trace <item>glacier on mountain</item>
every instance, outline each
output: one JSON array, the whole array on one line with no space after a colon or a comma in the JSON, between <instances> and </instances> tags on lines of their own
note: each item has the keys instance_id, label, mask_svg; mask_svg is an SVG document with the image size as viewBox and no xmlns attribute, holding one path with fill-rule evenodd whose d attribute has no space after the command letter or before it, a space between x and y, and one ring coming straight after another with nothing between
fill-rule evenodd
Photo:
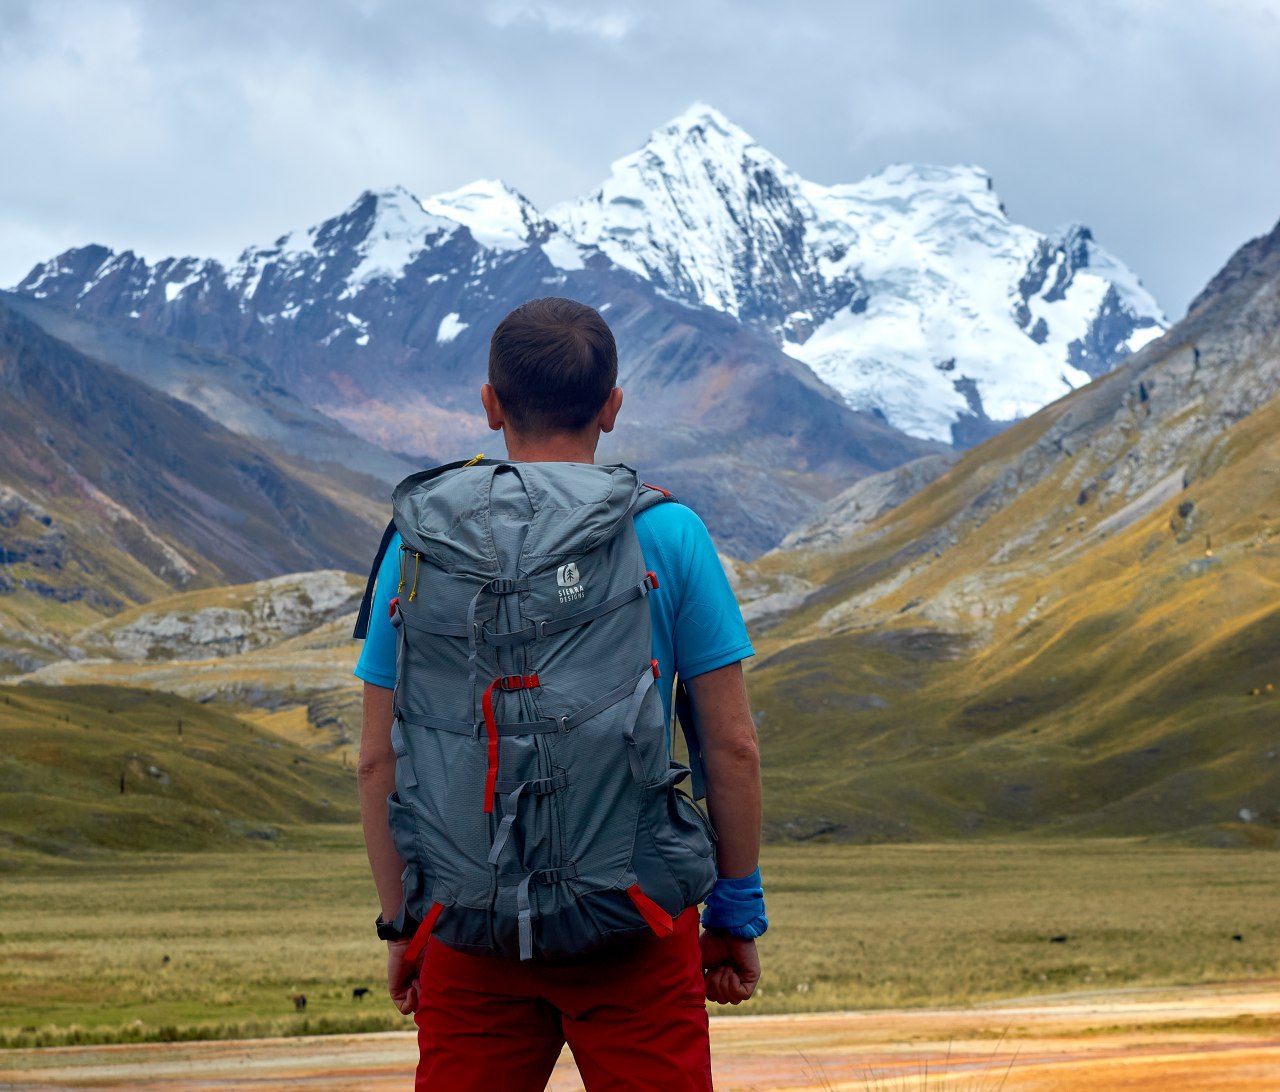
<instances>
[{"instance_id":1,"label":"glacier on mountain","mask_svg":"<svg viewBox=\"0 0 1280 1092\"><path fill-rule=\"evenodd\" d=\"M854 407L878 413L913 436L950 441L961 418L1004 420L1028 414L1091 378L1162 332L1168 322L1136 276L1076 225L1050 237L1010 222L985 171L971 166L894 165L860 182L825 186L804 180L716 110L700 103L652 134L642 149L615 162L609 179L591 195L549 209L547 217L580 243L593 246L677 298L715 308L772 332L787 353L807 364Z\"/></svg>"}]
</instances>

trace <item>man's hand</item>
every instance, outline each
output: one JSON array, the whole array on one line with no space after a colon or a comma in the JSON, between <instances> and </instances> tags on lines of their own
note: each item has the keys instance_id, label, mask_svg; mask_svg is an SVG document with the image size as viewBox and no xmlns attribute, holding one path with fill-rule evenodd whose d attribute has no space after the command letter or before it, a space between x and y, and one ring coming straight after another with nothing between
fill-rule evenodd
<instances>
[{"instance_id":1,"label":"man's hand","mask_svg":"<svg viewBox=\"0 0 1280 1092\"><path fill-rule=\"evenodd\" d=\"M387 942L387 977L390 996L401 1014L410 1015L416 1013L419 1003L418 977L421 959L412 964L406 963L403 957L412 942L408 939Z\"/></svg>"},{"instance_id":2,"label":"man's hand","mask_svg":"<svg viewBox=\"0 0 1280 1092\"><path fill-rule=\"evenodd\" d=\"M716 1003L736 1005L752 996L760 977L760 967L755 939L740 939L715 932L703 931L700 940L707 999Z\"/></svg>"}]
</instances>

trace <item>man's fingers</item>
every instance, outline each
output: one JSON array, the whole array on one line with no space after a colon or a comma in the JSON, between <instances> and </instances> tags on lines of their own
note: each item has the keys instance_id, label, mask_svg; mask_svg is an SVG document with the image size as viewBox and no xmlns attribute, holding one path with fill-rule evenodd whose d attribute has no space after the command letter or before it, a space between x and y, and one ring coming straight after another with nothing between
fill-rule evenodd
<instances>
[{"instance_id":1,"label":"man's fingers","mask_svg":"<svg viewBox=\"0 0 1280 1092\"><path fill-rule=\"evenodd\" d=\"M419 1003L418 990L415 983L406 989L399 989L391 991L391 997L396 1007L402 1014L409 1015L416 1013Z\"/></svg>"},{"instance_id":2,"label":"man's fingers","mask_svg":"<svg viewBox=\"0 0 1280 1092\"><path fill-rule=\"evenodd\" d=\"M722 968L716 967L709 970L705 976L705 991L708 1000L717 1003L723 1003L720 985L720 973Z\"/></svg>"},{"instance_id":3,"label":"man's fingers","mask_svg":"<svg viewBox=\"0 0 1280 1092\"><path fill-rule=\"evenodd\" d=\"M737 1004L741 1000L740 993L740 984L737 979L736 973L729 967L723 965L714 969L707 978L707 998L719 1004Z\"/></svg>"}]
</instances>

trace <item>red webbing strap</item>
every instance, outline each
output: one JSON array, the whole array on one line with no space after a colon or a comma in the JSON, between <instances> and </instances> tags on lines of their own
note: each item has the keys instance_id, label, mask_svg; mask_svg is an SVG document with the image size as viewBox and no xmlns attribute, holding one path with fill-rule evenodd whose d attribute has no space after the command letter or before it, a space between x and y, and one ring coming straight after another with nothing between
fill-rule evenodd
<instances>
[{"instance_id":1,"label":"red webbing strap","mask_svg":"<svg viewBox=\"0 0 1280 1092\"><path fill-rule=\"evenodd\" d=\"M670 498L674 495L669 491L661 487L647 483L640 483L646 488L648 488L660 493L666 498Z\"/></svg>"},{"instance_id":2,"label":"red webbing strap","mask_svg":"<svg viewBox=\"0 0 1280 1092\"><path fill-rule=\"evenodd\" d=\"M488 768L485 787L484 810L487 814L493 812L493 798L497 781L499 752L499 737L493 710L492 691L499 680L495 680L483 691L482 706L488 740Z\"/></svg>"},{"instance_id":3,"label":"red webbing strap","mask_svg":"<svg viewBox=\"0 0 1280 1092\"><path fill-rule=\"evenodd\" d=\"M670 915L644 893L638 884L633 884L626 892L642 916L655 934L661 937L670 936L674 931L674 923Z\"/></svg>"},{"instance_id":4,"label":"red webbing strap","mask_svg":"<svg viewBox=\"0 0 1280 1092\"><path fill-rule=\"evenodd\" d=\"M443 909L443 904L433 903L428 913L418 927L409 946L403 954L402 961L407 964L413 964L417 962L423 951Z\"/></svg>"},{"instance_id":5,"label":"red webbing strap","mask_svg":"<svg viewBox=\"0 0 1280 1092\"><path fill-rule=\"evenodd\" d=\"M499 757L499 734L494 713L492 696L495 687L505 690L516 690L540 687L539 675L535 674L521 676L517 675L500 677L493 680L483 692L481 704L486 728L488 765L485 788L484 813L492 813L498 773Z\"/></svg>"}]
</instances>

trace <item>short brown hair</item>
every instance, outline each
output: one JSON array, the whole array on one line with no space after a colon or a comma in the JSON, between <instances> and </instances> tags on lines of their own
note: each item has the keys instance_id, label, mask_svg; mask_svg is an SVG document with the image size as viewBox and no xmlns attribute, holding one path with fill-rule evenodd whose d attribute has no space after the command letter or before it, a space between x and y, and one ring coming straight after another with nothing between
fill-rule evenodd
<instances>
[{"instance_id":1,"label":"short brown hair","mask_svg":"<svg viewBox=\"0 0 1280 1092\"><path fill-rule=\"evenodd\" d=\"M596 309L566 298L550 297L531 300L509 313L492 334L487 378L514 430L528 436L584 429L600 411L617 381L617 348L611 331Z\"/></svg>"}]
</instances>

